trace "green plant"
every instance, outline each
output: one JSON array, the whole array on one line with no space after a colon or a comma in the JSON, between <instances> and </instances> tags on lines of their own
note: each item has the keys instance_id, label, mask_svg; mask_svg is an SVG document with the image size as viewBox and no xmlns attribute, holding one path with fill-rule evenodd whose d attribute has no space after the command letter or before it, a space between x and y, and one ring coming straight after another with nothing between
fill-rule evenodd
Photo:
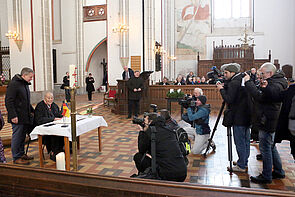
<instances>
[{"instance_id":1,"label":"green plant","mask_svg":"<svg viewBox=\"0 0 295 197\"><path fill-rule=\"evenodd\" d=\"M178 89L177 91L172 90L174 89L169 89L171 90L165 95L169 98L183 98L185 94L180 90L182 89Z\"/></svg>"},{"instance_id":2,"label":"green plant","mask_svg":"<svg viewBox=\"0 0 295 197\"><path fill-rule=\"evenodd\" d=\"M92 107L88 107L90 108L87 108L87 114L91 115L93 112Z\"/></svg>"}]
</instances>

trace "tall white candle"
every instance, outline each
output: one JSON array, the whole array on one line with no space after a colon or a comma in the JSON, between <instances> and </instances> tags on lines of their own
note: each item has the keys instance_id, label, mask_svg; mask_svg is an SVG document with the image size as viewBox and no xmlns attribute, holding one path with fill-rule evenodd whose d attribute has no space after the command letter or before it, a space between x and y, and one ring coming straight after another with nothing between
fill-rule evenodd
<instances>
[{"instance_id":1,"label":"tall white candle","mask_svg":"<svg viewBox=\"0 0 295 197\"><path fill-rule=\"evenodd\" d=\"M65 170L65 153L63 152L61 152L57 154L56 157L56 169L59 170Z\"/></svg>"},{"instance_id":2,"label":"tall white candle","mask_svg":"<svg viewBox=\"0 0 295 197\"><path fill-rule=\"evenodd\" d=\"M70 80L69 78L70 86L71 88L76 87L77 77L76 66L74 65L69 65L69 74Z\"/></svg>"}]
</instances>

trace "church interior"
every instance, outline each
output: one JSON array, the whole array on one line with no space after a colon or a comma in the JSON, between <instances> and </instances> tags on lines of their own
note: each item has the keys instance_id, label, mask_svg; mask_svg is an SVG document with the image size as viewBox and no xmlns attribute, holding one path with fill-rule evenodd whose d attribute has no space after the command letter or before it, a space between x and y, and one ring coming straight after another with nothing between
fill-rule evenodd
<instances>
[{"instance_id":1,"label":"church interior","mask_svg":"<svg viewBox=\"0 0 295 197\"><path fill-rule=\"evenodd\" d=\"M229 172L227 167L233 163L229 161L229 153L232 148L232 161L236 162L239 157L233 140L230 148L228 129L222 125L223 115L223 99L215 84L210 83L211 79L220 80L209 74L222 69L222 64L239 63L241 72L257 69L266 62L271 62L278 70L282 70L289 86L294 82L295 48L295 2L291 0L280 1L274 0L122 0L115 1L104 0L0 0L0 108L5 124L0 133L0 138L4 147L5 164L0 162L0 196L205 196L295 196L295 157L291 154L290 141L286 140L276 144L285 174L285 178L272 180L270 184L259 184L251 182L250 176L258 175L263 169L263 162L256 156L260 154L259 142L251 141L248 165L246 172ZM178 102L180 97L172 94L193 94L194 88L201 88L211 107L209 123L216 150L211 148L203 154L188 154L187 175L184 181L180 182L135 178L129 177L138 172L132 157L138 150L138 126L128 117L128 89L129 84L124 75L125 69L138 70L143 81L143 89L139 103L139 118L143 118L146 111L151 111L150 105L156 103L158 110L169 109L172 118L179 122L186 111ZM14 76L20 73L23 67L32 68L34 75L29 86L30 102L34 108L46 95L48 91L53 93L55 103L61 108L68 99L67 107L72 112L70 116L72 124L68 124L66 129L71 133L64 135L65 151L63 158L63 169L59 169L57 162L53 161L42 144L42 133L33 136L28 134L25 143L26 153L34 157L28 165L14 164L11 147L13 130L8 120L8 111L5 106L5 98L8 85ZM79 119L80 114L92 120L98 115L103 120L99 123L82 125L84 118ZM90 98L86 79L91 72L94 80ZM62 89L67 71L70 75L69 89ZM204 83L194 83L188 76L192 72L197 81L204 77ZM176 84L179 76L186 78L186 85ZM165 77L170 85L160 85ZM67 90L71 93L71 99L67 98ZM71 154L69 148L72 144Z\"/></svg>"}]
</instances>

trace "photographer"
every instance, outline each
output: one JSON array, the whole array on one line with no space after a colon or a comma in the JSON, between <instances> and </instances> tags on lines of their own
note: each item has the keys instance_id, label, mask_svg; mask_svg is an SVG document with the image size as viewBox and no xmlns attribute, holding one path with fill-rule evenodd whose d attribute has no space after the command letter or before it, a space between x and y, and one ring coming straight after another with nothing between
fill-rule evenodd
<instances>
[{"instance_id":1,"label":"photographer","mask_svg":"<svg viewBox=\"0 0 295 197\"><path fill-rule=\"evenodd\" d=\"M248 160L250 153L250 128L249 130L251 116L250 111L250 101L244 86L241 86L243 77L241 73L239 73L240 69L240 65L236 63L232 63L222 66L224 71L224 76L226 80L224 86L220 83L216 84L218 90L220 90L221 95L227 106L227 112L231 113L225 113L224 120L228 120L232 122L234 140L236 147L237 153L239 158L237 162L237 165L232 168L233 171L240 172L245 172L248 164Z\"/></svg>"},{"instance_id":2,"label":"photographer","mask_svg":"<svg viewBox=\"0 0 295 197\"><path fill-rule=\"evenodd\" d=\"M195 132L194 135L195 141L193 147L191 151L194 154L201 154L202 151L205 150L208 144L208 140L210 136L210 130L211 132L208 122L209 124L210 105L206 105L207 98L203 95L201 95L197 97L196 101L191 103L192 107L187 108L188 113L188 117L190 121L194 121Z\"/></svg>"},{"instance_id":3,"label":"photographer","mask_svg":"<svg viewBox=\"0 0 295 197\"><path fill-rule=\"evenodd\" d=\"M156 113L151 113L144 117L144 125L140 126L140 130L138 138L138 150L139 152L135 154L133 158L140 175L147 171L151 166L152 160L150 156L151 154L151 136L152 132L150 126L155 126L157 132L156 133L156 168L158 176L161 180L176 181L180 182L184 181L187 175L187 169L184 158L182 154L176 138L174 133L169 130L165 127L165 121L163 117L158 117Z\"/></svg>"}]
</instances>

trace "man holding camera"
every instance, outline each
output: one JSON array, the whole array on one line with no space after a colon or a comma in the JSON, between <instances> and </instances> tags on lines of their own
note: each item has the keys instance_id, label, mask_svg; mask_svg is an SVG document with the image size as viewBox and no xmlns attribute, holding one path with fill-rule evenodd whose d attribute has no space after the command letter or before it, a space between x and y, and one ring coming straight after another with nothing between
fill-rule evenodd
<instances>
[{"instance_id":1,"label":"man holding camera","mask_svg":"<svg viewBox=\"0 0 295 197\"><path fill-rule=\"evenodd\" d=\"M275 146L274 141L275 132L280 111L281 107L280 94L283 90L287 88L288 84L286 79L284 78L284 74L277 71L276 67L271 63L264 63L260 68L262 78L260 82L260 88L257 88L253 82L248 74L244 77L246 89L254 99L257 105L255 113L257 114L259 134L259 148L262 155L263 165L263 170L261 175L255 176L250 177L251 181L255 183L271 183L273 179L285 178L285 172L284 172L279 154Z\"/></svg>"},{"instance_id":2,"label":"man holding camera","mask_svg":"<svg viewBox=\"0 0 295 197\"><path fill-rule=\"evenodd\" d=\"M151 155L151 141L152 131L151 126L154 126L156 130L155 139L156 149L155 153L156 163L156 169L158 177L163 180L183 182L187 175L187 167L174 132L170 131L165 125L165 119L155 113L150 113L144 117L144 125L140 126L140 130L138 138L138 150L139 152L134 155L134 161L139 172L139 175L141 175L145 172L151 167L152 159L149 155Z\"/></svg>"},{"instance_id":3,"label":"man holding camera","mask_svg":"<svg viewBox=\"0 0 295 197\"><path fill-rule=\"evenodd\" d=\"M210 110L210 105L206 105L207 98L203 95L201 95L197 97L195 102L191 101L191 105L192 106L187 109L188 117L190 121L194 121L194 129L195 127L194 139L195 139L193 147L191 151L194 154L201 154L202 151L205 150L208 144L208 140L210 136L209 118ZM214 150L215 145L212 144Z\"/></svg>"},{"instance_id":4,"label":"man holding camera","mask_svg":"<svg viewBox=\"0 0 295 197\"><path fill-rule=\"evenodd\" d=\"M236 146L236 150L239 158L236 164L238 164L232 168L233 171L238 172L245 172L248 164L248 158L250 154L250 128L249 130L250 122L250 116L251 118L248 96L245 87L241 86L243 77L241 73L239 73L240 69L240 65L236 63L231 63L223 66L225 81L224 87L220 82L216 84L218 90L220 90L221 95L224 101L227 105L227 109L231 111L231 117L223 117L232 120L232 122L234 141Z\"/></svg>"}]
</instances>

